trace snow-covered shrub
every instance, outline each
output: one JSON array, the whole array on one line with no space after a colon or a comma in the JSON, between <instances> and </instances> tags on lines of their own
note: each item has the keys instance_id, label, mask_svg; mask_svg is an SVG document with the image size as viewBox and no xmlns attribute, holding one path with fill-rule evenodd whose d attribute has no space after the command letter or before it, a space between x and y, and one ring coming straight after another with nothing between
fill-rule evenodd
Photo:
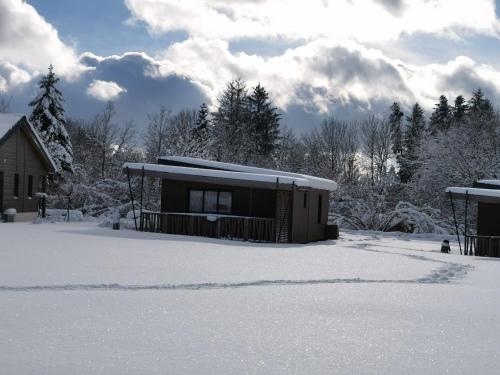
<instances>
[{"instance_id":1,"label":"snow-covered shrub","mask_svg":"<svg viewBox=\"0 0 500 375\"><path fill-rule=\"evenodd\" d=\"M46 209L46 216L48 221L57 222L61 222L68 221L68 211L63 209ZM69 222L80 222L84 221L84 217L81 211L77 210L69 210Z\"/></svg>"},{"instance_id":2,"label":"snow-covered shrub","mask_svg":"<svg viewBox=\"0 0 500 375\"><path fill-rule=\"evenodd\" d=\"M450 232L438 218L441 215L439 210L428 207L419 208L407 202L399 202L394 210L385 215L384 219L379 229L383 231L398 231L410 233L427 233L446 234Z\"/></svg>"}]
</instances>

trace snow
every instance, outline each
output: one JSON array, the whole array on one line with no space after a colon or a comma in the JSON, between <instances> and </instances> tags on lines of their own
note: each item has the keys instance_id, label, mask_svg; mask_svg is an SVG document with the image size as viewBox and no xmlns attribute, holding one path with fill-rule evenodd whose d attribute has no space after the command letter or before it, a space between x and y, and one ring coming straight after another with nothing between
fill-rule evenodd
<instances>
[{"instance_id":1,"label":"snow","mask_svg":"<svg viewBox=\"0 0 500 375\"><path fill-rule=\"evenodd\" d=\"M492 185L496 186L500 186L500 180L490 179L482 179L484 180L480 180L477 182L484 184Z\"/></svg>"},{"instance_id":2,"label":"snow","mask_svg":"<svg viewBox=\"0 0 500 375\"><path fill-rule=\"evenodd\" d=\"M0 113L0 139L2 139L17 123L24 115L23 114L11 113Z\"/></svg>"},{"instance_id":3,"label":"snow","mask_svg":"<svg viewBox=\"0 0 500 375\"><path fill-rule=\"evenodd\" d=\"M137 163L124 163L123 169L129 168L132 170L143 170L149 172L155 172L197 176L206 177L212 177L243 181L253 181L277 184L276 183L290 185L294 184L298 187L309 187L327 190L335 190L336 184L332 181L324 180L330 183L321 183L315 182L305 176L299 177L293 177L286 175L275 174L277 175L243 172L239 172L215 170L198 168L171 166L157 164Z\"/></svg>"},{"instance_id":4,"label":"snow","mask_svg":"<svg viewBox=\"0 0 500 375\"><path fill-rule=\"evenodd\" d=\"M500 198L500 189L488 189L480 188L458 187L449 187L445 189L447 193L461 194L465 195L466 194L473 196L488 197L496 197Z\"/></svg>"},{"instance_id":5,"label":"snow","mask_svg":"<svg viewBox=\"0 0 500 375\"><path fill-rule=\"evenodd\" d=\"M190 157L172 156L160 157L160 160L166 160L183 163L187 163L204 167L223 169L236 172L243 172L251 174L267 175L280 176L308 180L310 187L323 190L334 191L337 189L337 185L334 181L326 179L295 173L247 166L229 163L225 163Z\"/></svg>"},{"instance_id":6,"label":"snow","mask_svg":"<svg viewBox=\"0 0 500 375\"><path fill-rule=\"evenodd\" d=\"M428 374L442 373L463 374L497 374L500 362L497 351L500 346L500 262L496 259L460 256L453 238L441 235L408 235L371 232L342 232L340 240L303 245L259 244L99 228L89 223L63 223L34 225L26 223L0 224L0 333L0 360L3 374L74 374L377 374L381 373ZM440 243L446 238L452 241L452 254L440 254Z\"/></svg>"},{"instance_id":7,"label":"snow","mask_svg":"<svg viewBox=\"0 0 500 375\"><path fill-rule=\"evenodd\" d=\"M8 113L4 114L0 113L0 140L18 123L21 118L25 116L24 114L12 113ZM44 143L41 139L38 133L34 128L28 120L29 127L35 138L39 146L45 154L49 162L54 169L57 170L57 168L46 147Z\"/></svg>"},{"instance_id":8,"label":"snow","mask_svg":"<svg viewBox=\"0 0 500 375\"><path fill-rule=\"evenodd\" d=\"M4 215L11 216L15 216L17 214L17 210L14 208L8 208L10 209L6 209L3 213Z\"/></svg>"}]
</instances>

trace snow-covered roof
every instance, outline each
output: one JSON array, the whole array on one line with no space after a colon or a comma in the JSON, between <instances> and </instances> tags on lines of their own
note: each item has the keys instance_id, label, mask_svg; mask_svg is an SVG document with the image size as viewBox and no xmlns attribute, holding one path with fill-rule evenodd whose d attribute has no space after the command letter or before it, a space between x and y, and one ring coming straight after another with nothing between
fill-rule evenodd
<instances>
[{"instance_id":1,"label":"snow-covered roof","mask_svg":"<svg viewBox=\"0 0 500 375\"><path fill-rule=\"evenodd\" d=\"M220 169L233 173L238 172L250 175L267 176L272 176L275 182L277 177L282 181L294 181L297 186L309 187L322 190L333 191L337 190L337 183L334 181L322 178L301 174L248 166L206 160L188 157L172 156L161 157L160 160L189 164L202 167Z\"/></svg>"},{"instance_id":2,"label":"snow-covered roof","mask_svg":"<svg viewBox=\"0 0 500 375\"><path fill-rule=\"evenodd\" d=\"M450 193L460 198L468 197L471 200L482 201L480 200L500 201L500 190L496 189L475 188L467 187L446 187L446 193Z\"/></svg>"},{"instance_id":3,"label":"snow-covered roof","mask_svg":"<svg viewBox=\"0 0 500 375\"><path fill-rule=\"evenodd\" d=\"M0 141L25 115L17 113L0 113ZM26 122L29 128L29 130L32 134L37 145L46 158L50 166L56 171L58 170L46 147L44 143L39 136L38 132L35 129L30 122L26 118Z\"/></svg>"},{"instance_id":4,"label":"snow-covered roof","mask_svg":"<svg viewBox=\"0 0 500 375\"><path fill-rule=\"evenodd\" d=\"M125 163L124 166L125 171L127 168L133 171L140 171L151 172L177 175L196 176L217 178L238 181L249 181L266 183L280 185L294 185L298 187L313 187L309 179L301 177L294 177L276 174L269 174L242 172L230 171L188 167L173 166L157 164L137 163ZM325 184L321 189L330 190L332 186L328 189L327 189Z\"/></svg>"},{"instance_id":5,"label":"snow-covered roof","mask_svg":"<svg viewBox=\"0 0 500 375\"><path fill-rule=\"evenodd\" d=\"M23 114L13 113L0 113L0 140L11 130L24 115Z\"/></svg>"},{"instance_id":6,"label":"snow-covered roof","mask_svg":"<svg viewBox=\"0 0 500 375\"><path fill-rule=\"evenodd\" d=\"M500 186L500 180L492 179L482 179L484 180L479 180L478 183L483 184L498 186Z\"/></svg>"}]
</instances>

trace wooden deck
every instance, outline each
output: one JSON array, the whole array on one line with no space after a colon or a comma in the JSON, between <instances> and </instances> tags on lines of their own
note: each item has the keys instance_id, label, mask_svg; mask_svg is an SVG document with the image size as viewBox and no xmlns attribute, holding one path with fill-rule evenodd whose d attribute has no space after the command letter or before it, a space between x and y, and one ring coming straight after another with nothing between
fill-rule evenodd
<instances>
[{"instance_id":1,"label":"wooden deck","mask_svg":"<svg viewBox=\"0 0 500 375\"><path fill-rule=\"evenodd\" d=\"M465 241L465 255L471 255L493 257L500 257L500 236L489 236L467 235Z\"/></svg>"},{"instance_id":2,"label":"wooden deck","mask_svg":"<svg viewBox=\"0 0 500 375\"><path fill-rule=\"evenodd\" d=\"M276 242L277 234L277 230L274 219L220 215L200 214L168 213L143 211L140 216L140 224L138 229L141 231L149 232L195 236L232 239L239 240L261 242ZM287 242L281 238L279 242Z\"/></svg>"}]
</instances>

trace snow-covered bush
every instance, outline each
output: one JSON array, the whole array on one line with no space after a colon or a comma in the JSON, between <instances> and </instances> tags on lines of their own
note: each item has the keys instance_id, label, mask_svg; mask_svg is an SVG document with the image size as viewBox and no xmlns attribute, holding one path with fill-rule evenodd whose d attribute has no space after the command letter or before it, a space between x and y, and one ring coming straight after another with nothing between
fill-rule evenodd
<instances>
[{"instance_id":1,"label":"snow-covered bush","mask_svg":"<svg viewBox=\"0 0 500 375\"><path fill-rule=\"evenodd\" d=\"M63 209L46 209L46 216L48 221L57 222L61 222L68 221L68 211ZM69 222L80 222L84 221L84 217L81 211L77 210L69 210Z\"/></svg>"},{"instance_id":2,"label":"snow-covered bush","mask_svg":"<svg viewBox=\"0 0 500 375\"><path fill-rule=\"evenodd\" d=\"M446 228L446 225L439 220L440 212L439 210L428 207L419 208L407 202L399 202L394 210L385 215L384 219L379 229L383 231L398 231L410 233L428 233L445 234L449 233L449 229Z\"/></svg>"}]
</instances>

